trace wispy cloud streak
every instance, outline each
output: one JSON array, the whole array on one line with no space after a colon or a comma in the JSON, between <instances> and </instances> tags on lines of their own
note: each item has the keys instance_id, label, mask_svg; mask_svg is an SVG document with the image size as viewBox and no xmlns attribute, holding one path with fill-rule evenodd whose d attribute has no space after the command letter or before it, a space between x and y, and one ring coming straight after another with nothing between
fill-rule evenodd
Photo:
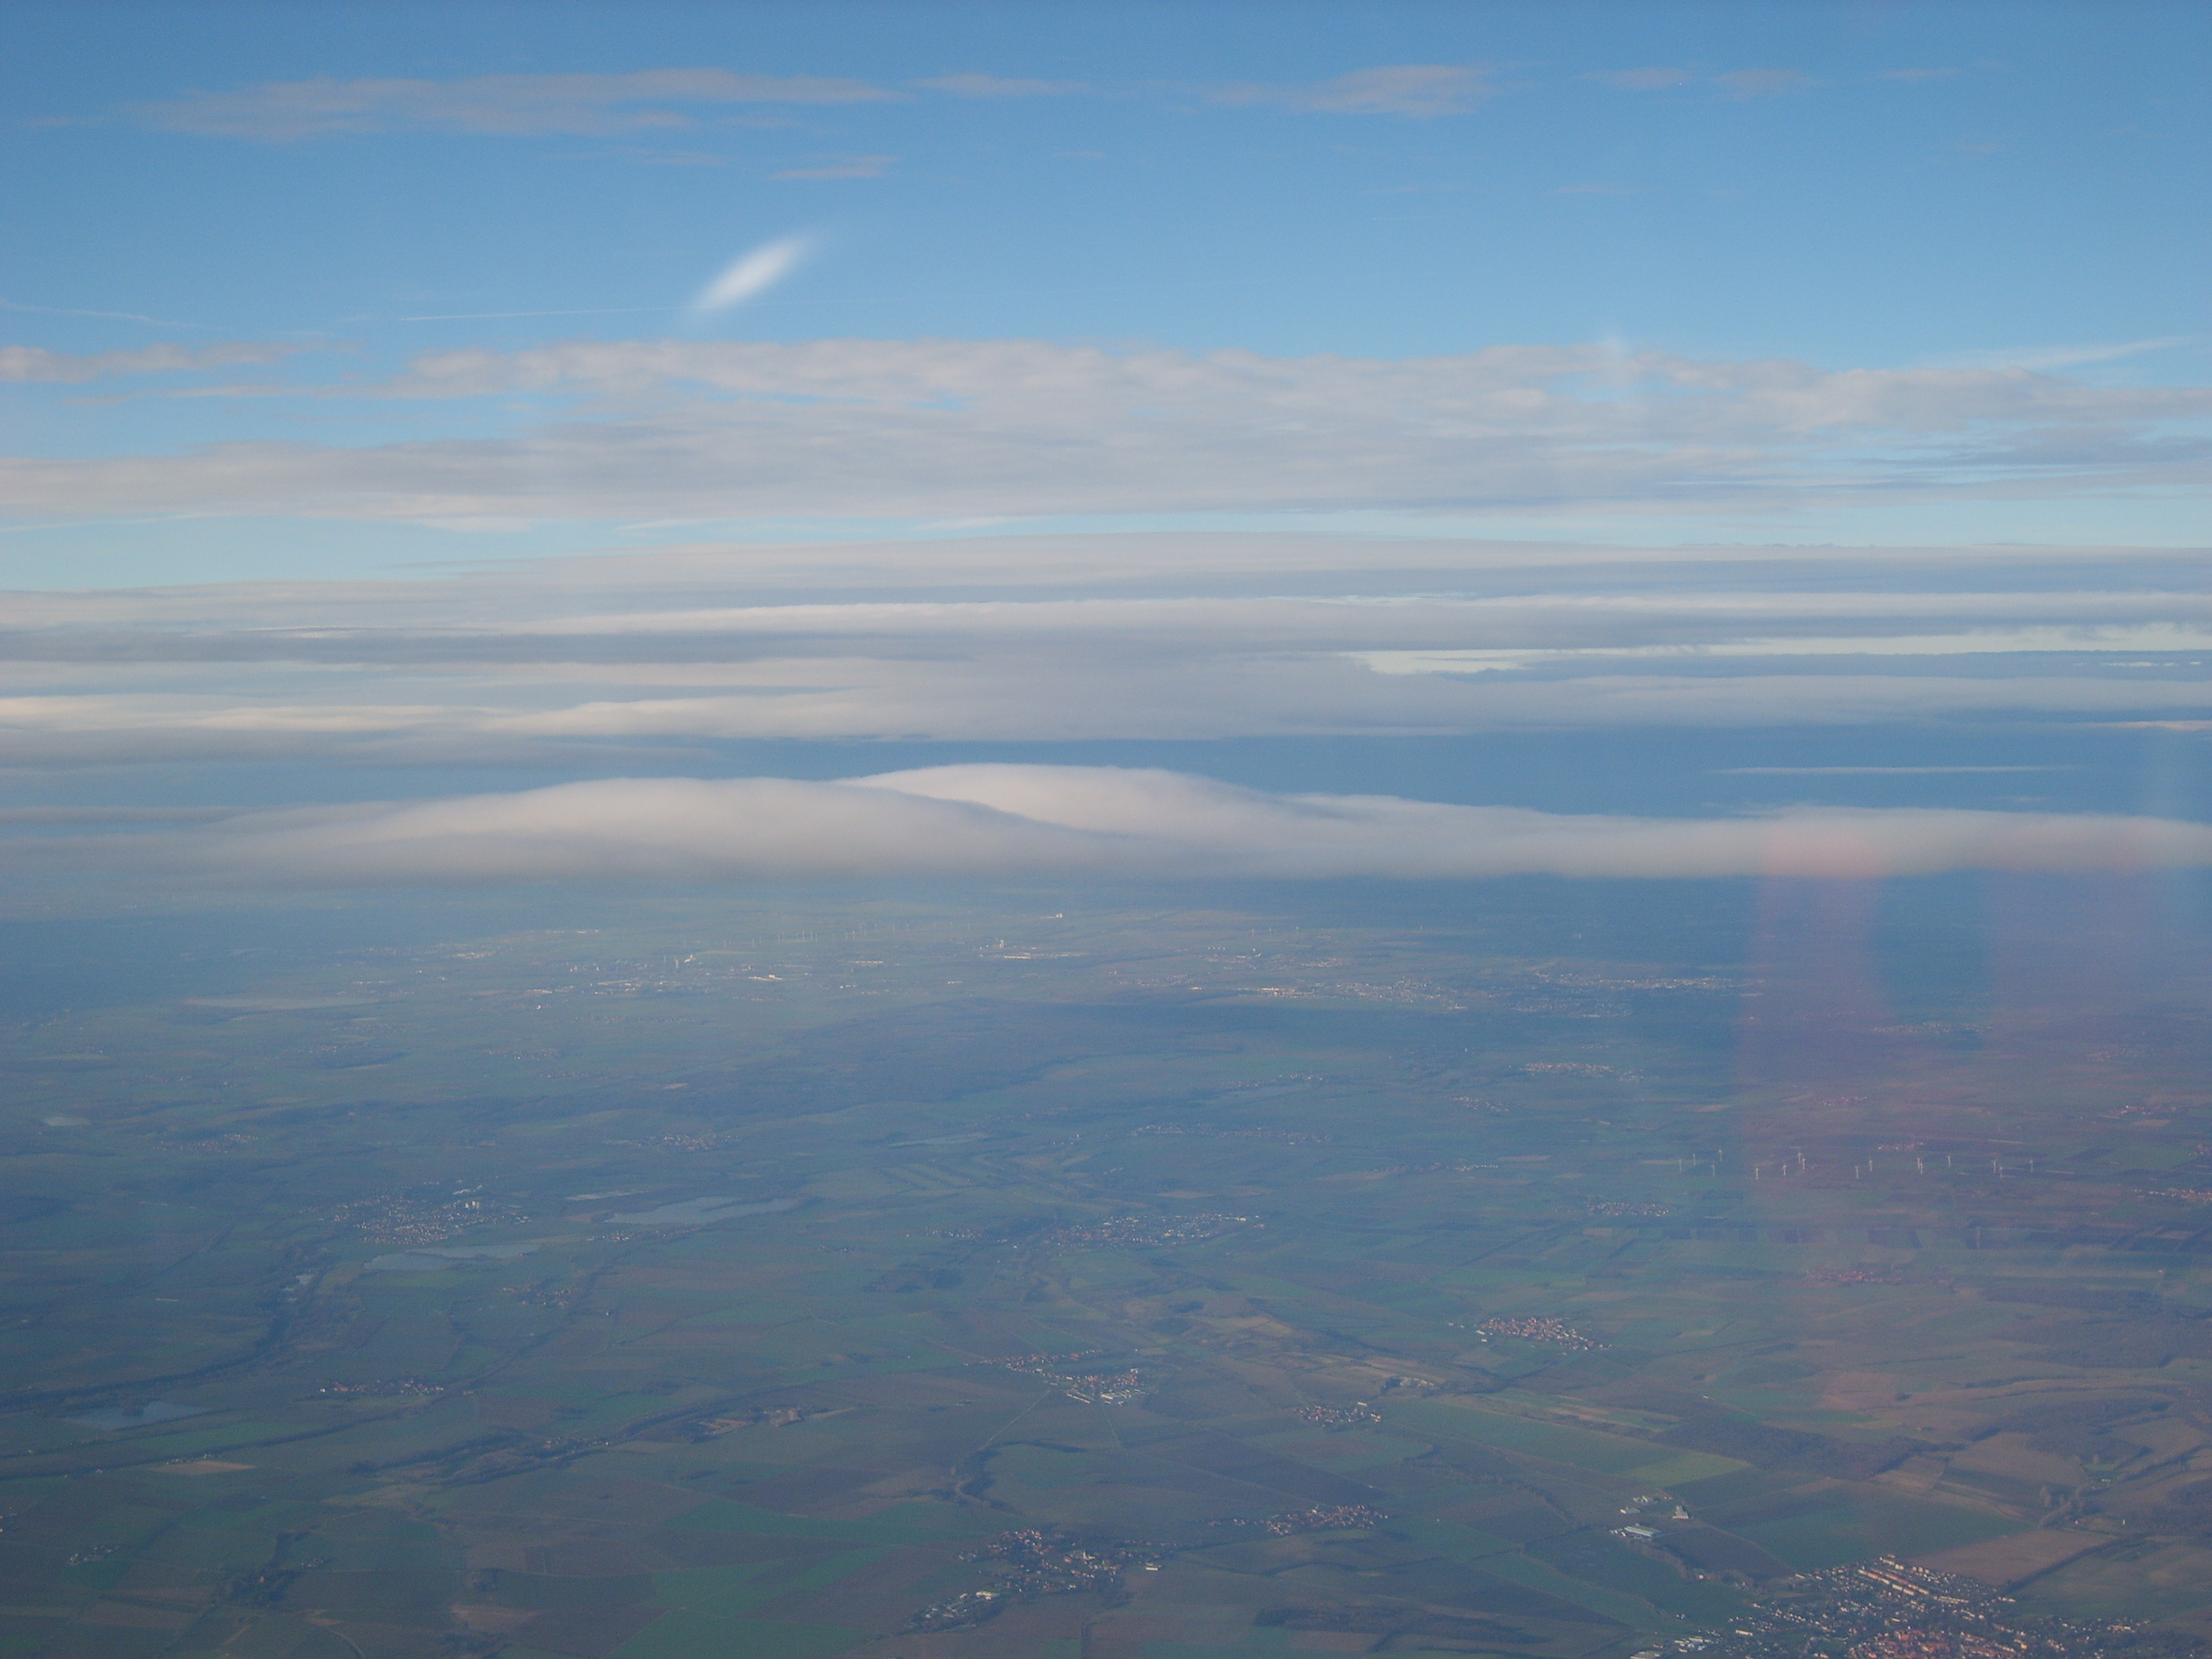
<instances>
[{"instance_id":1,"label":"wispy cloud streak","mask_svg":"<svg viewBox=\"0 0 2212 1659\"><path fill-rule=\"evenodd\" d=\"M697 125L686 107L755 104L845 105L882 101L902 95L856 79L814 76L779 76L712 68L670 68L622 73L481 76L456 80L319 77L305 81L266 82L233 91L197 91L174 100L139 106L131 113L148 125L175 132L276 143L343 135L422 131L490 137L596 136L664 132Z\"/></svg>"},{"instance_id":2,"label":"wispy cloud streak","mask_svg":"<svg viewBox=\"0 0 2212 1659\"><path fill-rule=\"evenodd\" d=\"M1216 89L1212 100L1224 105L1271 106L1305 112L1356 115L1389 115L1424 119L1468 112L1494 93L1490 67L1483 64L1403 64L1361 69L1324 82L1304 85L1237 83Z\"/></svg>"},{"instance_id":3,"label":"wispy cloud streak","mask_svg":"<svg viewBox=\"0 0 2212 1659\"><path fill-rule=\"evenodd\" d=\"M242 342L190 348L167 343L82 355L18 345L0 347L0 383L80 384L98 379L149 374L183 373L276 362L307 349L301 346L259 342Z\"/></svg>"}]
</instances>

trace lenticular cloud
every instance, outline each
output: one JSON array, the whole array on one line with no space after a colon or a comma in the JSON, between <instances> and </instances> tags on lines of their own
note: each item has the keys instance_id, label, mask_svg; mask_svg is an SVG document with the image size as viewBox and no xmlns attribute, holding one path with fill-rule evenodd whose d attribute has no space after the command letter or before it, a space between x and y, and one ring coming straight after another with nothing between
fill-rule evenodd
<instances>
[{"instance_id":1,"label":"lenticular cloud","mask_svg":"<svg viewBox=\"0 0 2212 1659\"><path fill-rule=\"evenodd\" d=\"M1914 810L1806 811L1754 818L1687 820L1566 815L1364 796L1275 795L1163 770L972 764L841 781L618 779L431 801L254 812L185 832L112 838L102 853L212 876L325 884L474 884L562 879L735 880L792 878L1071 875L1140 878L1474 878L1536 873L1593 878L1855 877L1978 869L2080 871L2212 865L2212 826L2150 817Z\"/></svg>"},{"instance_id":2,"label":"lenticular cloud","mask_svg":"<svg viewBox=\"0 0 2212 1659\"><path fill-rule=\"evenodd\" d=\"M811 250L806 237L792 235L765 243L735 259L696 295L691 307L696 314L705 315L727 309L763 293L796 269Z\"/></svg>"}]
</instances>

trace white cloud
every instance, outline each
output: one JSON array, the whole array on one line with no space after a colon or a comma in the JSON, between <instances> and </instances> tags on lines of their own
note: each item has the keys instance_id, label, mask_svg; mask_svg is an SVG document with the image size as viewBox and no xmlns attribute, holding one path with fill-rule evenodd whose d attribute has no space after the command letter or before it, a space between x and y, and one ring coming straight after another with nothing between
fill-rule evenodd
<instances>
[{"instance_id":1,"label":"white cloud","mask_svg":"<svg viewBox=\"0 0 2212 1659\"><path fill-rule=\"evenodd\" d=\"M610 779L504 795L238 815L202 830L74 844L77 854L251 881L349 884L592 879L738 880L834 877L1004 876L1454 878L1535 873L1607 878L1864 877L1972 869L2074 871L2212 865L2212 827L2156 818L1910 810L1806 812L1752 819L1674 820L1549 814L1517 809L1455 806L1395 798L1268 794L1166 771L971 764L821 784L766 778L726 781Z\"/></svg>"},{"instance_id":2,"label":"white cloud","mask_svg":"<svg viewBox=\"0 0 2212 1659\"><path fill-rule=\"evenodd\" d=\"M300 345L239 341L193 348L167 343L79 356L27 346L0 346L0 383L82 383L100 378L157 373L179 373L277 362L307 349Z\"/></svg>"},{"instance_id":3,"label":"white cloud","mask_svg":"<svg viewBox=\"0 0 2212 1659\"><path fill-rule=\"evenodd\" d=\"M265 83L231 92L195 91L174 100L143 106L135 112L149 124L167 131L274 142L337 135L419 131L501 137L599 136L660 131L697 125L684 107L759 104L840 105L884 100L901 95L856 80L813 76L776 76L712 68L671 68L623 73L481 76L454 81L320 77L306 81Z\"/></svg>"},{"instance_id":4,"label":"white cloud","mask_svg":"<svg viewBox=\"0 0 2212 1659\"><path fill-rule=\"evenodd\" d=\"M1468 112L1494 93L1490 66L1480 64L1413 64L1376 67L1353 71L1326 82L1304 86L1243 83L1221 88L1212 94L1215 102L1235 106L1267 106L1304 112L1348 114L1385 114L1424 118Z\"/></svg>"},{"instance_id":5,"label":"white cloud","mask_svg":"<svg viewBox=\"0 0 2212 1659\"><path fill-rule=\"evenodd\" d=\"M692 302L693 313L702 315L721 312L760 295L793 272L807 258L812 245L807 237L792 234L761 245L738 257L701 290Z\"/></svg>"}]
</instances>

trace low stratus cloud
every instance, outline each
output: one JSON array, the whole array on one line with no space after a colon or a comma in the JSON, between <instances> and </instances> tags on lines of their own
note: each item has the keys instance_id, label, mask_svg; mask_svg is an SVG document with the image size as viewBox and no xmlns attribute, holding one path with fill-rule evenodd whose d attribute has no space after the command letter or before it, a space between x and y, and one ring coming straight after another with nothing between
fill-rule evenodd
<instances>
[{"instance_id":1,"label":"low stratus cloud","mask_svg":"<svg viewBox=\"0 0 2212 1659\"><path fill-rule=\"evenodd\" d=\"M219 877L342 885L596 879L732 880L824 878L1071 876L1091 878L1461 878L1528 874L1617 878L1865 877L1972 869L2071 872L2212 865L2212 827L2156 818L1943 811L1819 811L1759 819L1665 820L1449 805L1395 798L1270 794L1163 770L971 764L821 783L766 778L726 781L611 779L526 792L412 803L243 814L195 832L113 838L95 845L129 861Z\"/></svg>"},{"instance_id":2,"label":"low stratus cloud","mask_svg":"<svg viewBox=\"0 0 2212 1659\"><path fill-rule=\"evenodd\" d=\"M480 76L455 80L320 77L298 82L273 82L228 92L197 91L172 100L141 106L136 113L147 123L167 131L276 143L328 136L416 131L498 137L599 136L659 132L698 125L685 107L757 104L841 105L885 100L902 95L860 81L835 77L769 76L714 68L671 68L619 73Z\"/></svg>"},{"instance_id":3,"label":"low stratus cloud","mask_svg":"<svg viewBox=\"0 0 2212 1659\"><path fill-rule=\"evenodd\" d=\"M1889 504L2201 485L2211 453L2212 388L2101 386L2020 368L1823 369L1798 362L1716 360L1586 346L1519 346L1404 360L1103 348L1023 340L660 341L574 342L517 351L470 349L425 355L394 381L329 395L428 404L478 399L455 417L471 434L356 447L258 440L213 444L187 453L22 458L0 462L0 509L50 517L162 512L422 521L921 517L1323 511L1675 513L1702 507L1784 512L1850 501Z\"/></svg>"}]
</instances>

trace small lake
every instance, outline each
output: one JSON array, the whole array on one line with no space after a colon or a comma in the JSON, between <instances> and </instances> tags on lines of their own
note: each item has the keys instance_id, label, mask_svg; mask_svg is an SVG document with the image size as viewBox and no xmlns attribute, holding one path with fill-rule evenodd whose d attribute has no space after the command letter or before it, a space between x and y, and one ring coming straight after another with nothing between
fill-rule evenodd
<instances>
[{"instance_id":1,"label":"small lake","mask_svg":"<svg viewBox=\"0 0 2212 1659\"><path fill-rule=\"evenodd\" d=\"M615 1214L609 1218L617 1224L657 1226L705 1224L746 1216L786 1212L799 1207L804 1200L795 1197L747 1203L729 1197L708 1197L681 1201L637 1212Z\"/></svg>"}]
</instances>

